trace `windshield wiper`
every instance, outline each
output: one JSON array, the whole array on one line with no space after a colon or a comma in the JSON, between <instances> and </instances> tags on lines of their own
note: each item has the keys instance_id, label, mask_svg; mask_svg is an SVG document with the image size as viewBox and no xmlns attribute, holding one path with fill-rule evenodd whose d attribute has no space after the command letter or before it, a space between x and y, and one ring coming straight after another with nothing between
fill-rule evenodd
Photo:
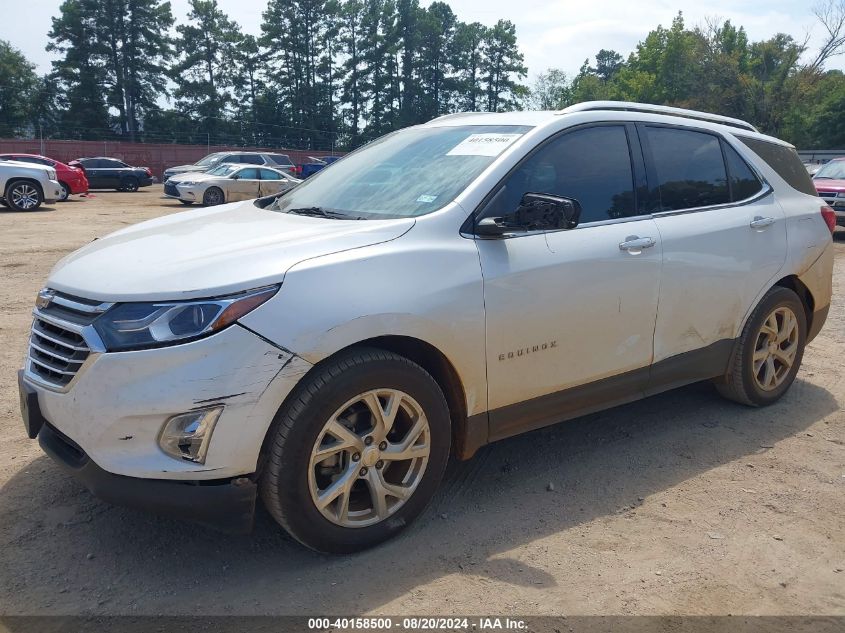
<instances>
[{"instance_id":1,"label":"windshield wiper","mask_svg":"<svg viewBox=\"0 0 845 633\"><path fill-rule=\"evenodd\" d=\"M819 175L815 176L814 175L813 179L834 179L833 177L829 176L817 176Z\"/></svg>"},{"instance_id":2,"label":"windshield wiper","mask_svg":"<svg viewBox=\"0 0 845 633\"><path fill-rule=\"evenodd\" d=\"M361 220L365 218L355 216L351 216L347 214L317 206L313 206L311 207L306 207L289 209L285 212L300 215L322 217L333 219Z\"/></svg>"}]
</instances>

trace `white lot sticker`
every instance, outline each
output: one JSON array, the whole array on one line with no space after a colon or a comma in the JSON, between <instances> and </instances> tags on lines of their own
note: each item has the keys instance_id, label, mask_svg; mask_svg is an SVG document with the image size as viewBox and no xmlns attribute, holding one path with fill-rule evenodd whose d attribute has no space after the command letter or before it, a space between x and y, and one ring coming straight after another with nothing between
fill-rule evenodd
<instances>
[{"instance_id":1,"label":"white lot sticker","mask_svg":"<svg viewBox=\"0 0 845 633\"><path fill-rule=\"evenodd\" d=\"M472 134L452 149L445 155L463 155L496 156L503 151L518 138L523 134L515 133L507 134L493 133L480 133L476 134Z\"/></svg>"},{"instance_id":2,"label":"white lot sticker","mask_svg":"<svg viewBox=\"0 0 845 633\"><path fill-rule=\"evenodd\" d=\"M438 196L434 195L425 195L425 194L419 196L416 201L422 203L429 203L433 202L436 198Z\"/></svg>"}]
</instances>

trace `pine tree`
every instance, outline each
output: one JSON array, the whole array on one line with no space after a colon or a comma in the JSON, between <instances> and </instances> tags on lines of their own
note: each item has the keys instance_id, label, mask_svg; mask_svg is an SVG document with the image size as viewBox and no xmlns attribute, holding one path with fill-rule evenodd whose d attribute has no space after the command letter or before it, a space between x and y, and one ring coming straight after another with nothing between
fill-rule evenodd
<instances>
[{"instance_id":1,"label":"pine tree","mask_svg":"<svg viewBox=\"0 0 845 633\"><path fill-rule=\"evenodd\" d=\"M213 135L224 128L223 122L232 99L231 89L234 83L235 69L235 48L242 39L238 25L219 8L216 0L189 0L191 10L188 15L189 23L177 26L178 37L176 44L179 61L172 69L172 77L176 85L177 108L183 113L200 122L207 134Z\"/></svg>"},{"instance_id":2,"label":"pine tree","mask_svg":"<svg viewBox=\"0 0 845 633\"><path fill-rule=\"evenodd\" d=\"M509 20L499 20L495 26L489 30L485 39L483 63L486 86L487 110L492 112L518 109L521 101L527 94L527 87L517 82L526 76L527 70L524 64L524 58L517 45L515 27Z\"/></svg>"}]
</instances>

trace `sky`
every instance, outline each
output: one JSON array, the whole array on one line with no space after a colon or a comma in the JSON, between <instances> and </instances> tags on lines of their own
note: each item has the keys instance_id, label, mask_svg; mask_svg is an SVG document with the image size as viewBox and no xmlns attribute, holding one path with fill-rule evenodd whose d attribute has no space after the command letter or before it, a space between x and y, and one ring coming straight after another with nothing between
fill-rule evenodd
<instances>
[{"instance_id":1,"label":"sky","mask_svg":"<svg viewBox=\"0 0 845 633\"><path fill-rule=\"evenodd\" d=\"M816 0L707 0L591 0L447 0L460 20L491 25L501 18L510 20L516 25L518 42L524 55L530 78L550 67L560 68L570 75L575 75L584 61L602 48L616 50L626 57L646 34L660 24L668 27L679 10L683 11L686 26L703 25L708 18L730 19L734 25L744 26L751 40L765 39L779 32L788 33L801 42L809 34L811 51L817 48L822 38L822 28L810 10ZM56 15L62 0L0 0L3 16L0 26L0 39L8 40L37 65L38 73L48 73L53 56L44 50L52 16ZM258 34L266 0L218 0L218 5L248 33ZM170 0L177 23L184 20L188 12L188 0ZM845 69L845 56L839 56L828 64L828 68ZM428 5L431 0L421 0L421 4Z\"/></svg>"}]
</instances>

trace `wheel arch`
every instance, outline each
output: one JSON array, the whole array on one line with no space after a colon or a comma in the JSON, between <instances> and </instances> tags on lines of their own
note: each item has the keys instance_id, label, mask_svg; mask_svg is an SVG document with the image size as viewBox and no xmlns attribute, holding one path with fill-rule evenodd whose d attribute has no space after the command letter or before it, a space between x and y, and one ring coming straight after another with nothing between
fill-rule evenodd
<instances>
[{"instance_id":1,"label":"wheel arch","mask_svg":"<svg viewBox=\"0 0 845 633\"><path fill-rule=\"evenodd\" d=\"M414 337L402 335L384 335L358 341L337 350L314 365L298 380L300 384L307 380L309 376L325 363L356 348L374 348L391 352L408 359L417 364L430 374L443 392L450 413L452 447L453 453L461 460L469 459L480 446L487 443L486 414L482 416L472 416L475 422L471 423L468 414L466 392L459 373L443 352L430 343ZM270 424L266 432L260 453L258 467L259 473L263 468L268 439L272 436L275 424ZM279 408L283 408L296 392L294 388L285 398Z\"/></svg>"},{"instance_id":2,"label":"wheel arch","mask_svg":"<svg viewBox=\"0 0 845 633\"><path fill-rule=\"evenodd\" d=\"M44 190L42 185L37 179L26 177L13 177L8 180L5 187L3 191L3 195L5 196L7 191L15 184L21 182L26 182L32 184L37 187L43 198L44 194Z\"/></svg>"},{"instance_id":3,"label":"wheel arch","mask_svg":"<svg viewBox=\"0 0 845 633\"><path fill-rule=\"evenodd\" d=\"M807 330L810 332L816 303L811 291L797 276L793 274L782 278L773 284L773 287L783 287L794 291L801 301L804 308L807 325Z\"/></svg>"}]
</instances>

